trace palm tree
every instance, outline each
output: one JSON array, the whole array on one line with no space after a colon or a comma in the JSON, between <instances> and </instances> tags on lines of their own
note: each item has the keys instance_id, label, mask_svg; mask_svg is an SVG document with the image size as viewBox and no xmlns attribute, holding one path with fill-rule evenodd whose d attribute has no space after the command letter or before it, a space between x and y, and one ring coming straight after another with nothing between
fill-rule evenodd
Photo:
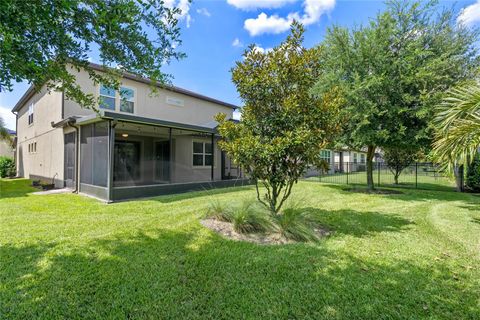
<instances>
[{"instance_id":1,"label":"palm tree","mask_svg":"<svg viewBox=\"0 0 480 320\"><path fill-rule=\"evenodd\" d=\"M434 122L437 128L436 138L433 147L433 153L436 160L445 164L445 168L450 172L455 172L456 169L469 165L476 158L480 144L480 84L471 84L452 89L448 92L446 97L438 107L437 113Z\"/></svg>"}]
</instances>

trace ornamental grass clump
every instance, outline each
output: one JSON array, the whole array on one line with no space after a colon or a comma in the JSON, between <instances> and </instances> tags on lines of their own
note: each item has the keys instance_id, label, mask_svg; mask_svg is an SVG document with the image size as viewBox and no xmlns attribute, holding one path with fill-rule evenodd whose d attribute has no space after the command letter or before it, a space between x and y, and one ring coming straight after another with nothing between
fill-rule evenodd
<instances>
[{"instance_id":1,"label":"ornamental grass clump","mask_svg":"<svg viewBox=\"0 0 480 320\"><path fill-rule=\"evenodd\" d=\"M228 222L232 222L233 219L231 210L227 209L227 207L222 203L219 200L215 199L209 203L209 206L206 214L206 218L214 219L219 221Z\"/></svg>"},{"instance_id":2,"label":"ornamental grass clump","mask_svg":"<svg viewBox=\"0 0 480 320\"><path fill-rule=\"evenodd\" d=\"M248 202L244 202L237 208L232 212L233 222L232 220L234 231L241 233L261 233L273 230L272 220L269 217L268 213L257 206L255 206L253 202L249 201Z\"/></svg>"}]
</instances>

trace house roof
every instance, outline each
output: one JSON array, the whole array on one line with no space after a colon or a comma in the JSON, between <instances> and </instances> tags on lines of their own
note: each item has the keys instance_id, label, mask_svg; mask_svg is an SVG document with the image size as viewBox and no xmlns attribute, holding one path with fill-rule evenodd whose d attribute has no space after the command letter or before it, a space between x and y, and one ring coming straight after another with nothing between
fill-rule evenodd
<instances>
[{"instance_id":1,"label":"house roof","mask_svg":"<svg viewBox=\"0 0 480 320\"><path fill-rule=\"evenodd\" d=\"M175 86L168 86L157 84L157 87L170 91L177 93L182 94L196 98L202 100L214 103L227 107L234 109L239 108L236 105L229 103L213 98L185 89ZM12 112L18 111L35 93L35 88L32 84L16 104L12 110ZM146 78L137 76L130 73L125 72L122 74L124 78L128 79L149 85L154 84L151 80ZM90 63L89 66L93 69L99 71L104 71L104 67L98 64Z\"/></svg>"},{"instance_id":2,"label":"house roof","mask_svg":"<svg viewBox=\"0 0 480 320\"><path fill-rule=\"evenodd\" d=\"M132 115L124 114L102 110L101 109L98 113L81 117L75 116L66 118L56 123L52 122L51 126L55 128L58 127L64 127L70 125L83 125L99 121L102 119L115 120L123 122L128 122L142 124L161 126L170 128L188 130L193 131L213 134L217 133L216 127L212 127L210 123L203 126L175 122Z\"/></svg>"},{"instance_id":3,"label":"house roof","mask_svg":"<svg viewBox=\"0 0 480 320\"><path fill-rule=\"evenodd\" d=\"M8 129L6 129L8 134L12 135L16 135L16 131L12 130L7 128Z\"/></svg>"}]
</instances>

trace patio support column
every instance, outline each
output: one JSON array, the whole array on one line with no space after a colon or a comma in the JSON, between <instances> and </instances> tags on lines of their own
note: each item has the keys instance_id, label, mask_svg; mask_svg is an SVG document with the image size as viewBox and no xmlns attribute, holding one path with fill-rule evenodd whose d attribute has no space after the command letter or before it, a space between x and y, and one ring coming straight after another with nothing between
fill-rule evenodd
<instances>
[{"instance_id":1,"label":"patio support column","mask_svg":"<svg viewBox=\"0 0 480 320\"><path fill-rule=\"evenodd\" d=\"M113 196L113 167L114 155L115 133L115 124L110 121L109 120L108 133L109 140L108 143L108 154L107 181L108 197L107 201L111 203Z\"/></svg>"},{"instance_id":2,"label":"patio support column","mask_svg":"<svg viewBox=\"0 0 480 320\"><path fill-rule=\"evenodd\" d=\"M172 129L170 126L169 131L169 162L168 166L169 170L169 183L172 183L173 161L172 162L173 157L173 150L174 152L173 145L172 133Z\"/></svg>"},{"instance_id":3,"label":"patio support column","mask_svg":"<svg viewBox=\"0 0 480 320\"><path fill-rule=\"evenodd\" d=\"M215 156L215 152L214 137L215 137L213 133L211 136L212 155L211 172L211 180L214 181L214 168Z\"/></svg>"}]
</instances>

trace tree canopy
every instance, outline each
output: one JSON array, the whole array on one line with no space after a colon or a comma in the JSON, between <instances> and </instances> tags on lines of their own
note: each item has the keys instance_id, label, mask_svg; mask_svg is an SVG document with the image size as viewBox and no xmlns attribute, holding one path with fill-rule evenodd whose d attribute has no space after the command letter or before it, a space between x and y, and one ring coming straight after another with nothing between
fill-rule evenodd
<instances>
[{"instance_id":1,"label":"tree canopy","mask_svg":"<svg viewBox=\"0 0 480 320\"><path fill-rule=\"evenodd\" d=\"M232 79L244 104L242 111L242 121L238 123L226 120L224 115L218 115L216 119L220 122L219 131L223 138L219 145L236 163L244 168L251 179L256 182L258 200L266 206L273 214L277 214L290 194L293 186L303 174L308 165L316 161L321 149L332 140L339 129L339 110L340 100L338 91L334 88L319 97L312 96L309 91L319 76L321 71L319 56L321 47L307 49L302 46L304 28L296 22L292 24L291 33L285 41L271 51L263 53L252 46L245 52L243 60L237 62L232 71ZM264 186L265 195L260 195L259 185Z\"/></svg>"},{"instance_id":2,"label":"tree canopy","mask_svg":"<svg viewBox=\"0 0 480 320\"><path fill-rule=\"evenodd\" d=\"M321 64L325 71L320 76L313 92L321 95L334 87L340 86L345 96L345 104L343 110L348 117L340 143L357 148L368 147L367 162L367 179L369 187L373 189L372 162L375 147L429 148L432 137L432 121L435 107L448 89L458 82L473 76L479 64L474 44L477 39L477 32L456 23L455 17L450 10L440 11L435 2L422 3L418 2L389 1L385 12L380 13L367 25L349 30L338 26L329 29L322 47Z\"/></svg>"},{"instance_id":3,"label":"tree canopy","mask_svg":"<svg viewBox=\"0 0 480 320\"><path fill-rule=\"evenodd\" d=\"M27 81L39 89L45 85L50 89L63 90L67 97L86 107L91 107L96 104L93 95L84 93L76 83L75 78L69 71L72 66L74 70L85 69L94 82L102 82L118 89L118 71L127 71L136 75L147 77L160 84L168 82L169 77L161 71L163 65L174 59L180 58L184 55L173 49L180 43L177 19L180 9L166 7L163 0L45 0L41 1L3 0L0 12L0 89L11 90L14 82ZM92 49L98 49L102 64L107 67L107 73L97 73L89 65L89 55Z\"/></svg>"}]
</instances>

